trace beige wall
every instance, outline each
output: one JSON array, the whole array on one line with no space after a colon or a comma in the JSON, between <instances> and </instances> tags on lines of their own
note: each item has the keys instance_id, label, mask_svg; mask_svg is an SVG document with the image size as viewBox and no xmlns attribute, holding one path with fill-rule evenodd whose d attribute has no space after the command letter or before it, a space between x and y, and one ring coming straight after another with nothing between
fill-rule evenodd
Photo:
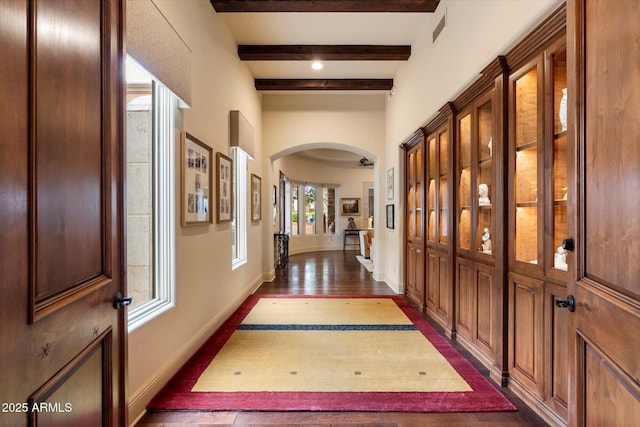
<instances>
[{"instance_id":1,"label":"beige wall","mask_svg":"<svg viewBox=\"0 0 640 427\"><path fill-rule=\"evenodd\" d=\"M442 0L435 14L426 18L412 45L412 55L395 76L393 95L386 108L385 169L394 168L395 173L396 189L394 201L397 213L403 210L400 185L403 172L401 164L402 154L398 146L416 130L427 123L447 101L451 101L477 78L479 72L499 55L503 55L560 3L556 0ZM392 230L385 229L384 261L387 265L385 279L394 289L402 287L402 226ZM432 41L432 30L446 11L446 26L434 45Z\"/></svg>"},{"instance_id":2,"label":"beige wall","mask_svg":"<svg viewBox=\"0 0 640 427\"><path fill-rule=\"evenodd\" d=\"M200 345L263 279L262 225L269 222L250 223L248 241L259 243L249 245L248 263L232 272L231 265L231 236L229 223L184 228L180 226L179 206L176 206L176 306L130 333L128 366L130 409L130 418L132 422L141 414L149 400ZM213 148L213 152L229 153L228 146L229 110L240 110L256 129L256 160L249 162L249 172L262 176L261 117L260 99L254 88L253 79L246 66L237 57L235 44L226 27L215 13L208 0L153 0L157 6L192 51L192 107L184 111L184 121L175 132L183 129ZM179 172L176 175L176 200L180 200ZM179 157L176 156L176 171L179 171ZM180 143L179 137L176 141L176 155Z\"/></svg>"}]
</instances>

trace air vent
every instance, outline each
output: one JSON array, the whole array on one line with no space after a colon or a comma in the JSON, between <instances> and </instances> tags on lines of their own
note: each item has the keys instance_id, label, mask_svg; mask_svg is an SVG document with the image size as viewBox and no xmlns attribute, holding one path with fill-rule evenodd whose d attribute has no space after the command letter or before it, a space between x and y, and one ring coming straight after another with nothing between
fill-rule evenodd
<instances>
[{"instance_id":1,"label":"air vent","mask_svg":"<svg viewBox=\"0 0 640 427\"><path fill-rule=\"evenodd\" d=\"M446 12L445 12L436 26L433 32L432 37L432 42L435 43L437 39L442 32L446 26Z\"/></svg>"}]
</instances>

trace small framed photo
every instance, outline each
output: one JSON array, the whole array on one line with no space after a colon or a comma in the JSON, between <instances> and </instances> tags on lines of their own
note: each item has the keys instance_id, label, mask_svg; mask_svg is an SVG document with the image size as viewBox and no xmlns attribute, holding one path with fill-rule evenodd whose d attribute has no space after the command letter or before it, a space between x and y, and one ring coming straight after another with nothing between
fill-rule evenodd
<instances>
[{"instance_id":1,"label":"small framed photo","mask_svg":"<svg viewBox=\"0 0 640 427\"><path fill-rule=\"evenodd\" d=\"M394 197L394 168L390 168L387 172L386 186L387 190L387 199L391 201Z\"/></svg>"},{"instance_id":2,"label":"small framed photo","mask_svg":"<svg viewBox=\"0 0 640 427\"><path fill-rule=\"evenodd\" d=\"M255 174L251 174L251 221L261 221L261 178Z\"/></svg>"},{"instance_id":3,"label":"small framed photo","mask_svg":"<svg viewBox=\"0 0 640 427\"><path fill-rule=\"evenodd\" d=\"M341 215L346 216L360 215L360 198L341 198Z\"/></svg>"},{"instance_id":4,"label":"small framed photo","mask_svg":"<svg viewBox=\"0 0 640 427\"><path fill-rule=\"evenodd\" d=\"M394 204L390 204L386 205L386 227L390 229L394 229Z\"/></svg>"},{"instance_id":5,"label":"small framed photo","mask_svg":"<svg viewBox=\"0 0 640 427\"><path fill-rule=\"evenodd\" d=\"M212 149L189 133L183 131L181 141L181 175L182 180L181 193L181 220L182 226L191 226L212 223L213 219L209 204L211 199L212 185L212 172L210 167L212 155Z\"/></svg>"},{"instance_id":6,"label":"small framed photo","mask_svg":"<svg viewBox=\"0 0 640 427\"><path fill-rule=\"evenodd\" d=\"M233 189L232 185L233 177L233 160L229 157L219 152L216 155L216 188L217 192L216 203L217 217L216 222L219 223L227 222L232 220L233 212Z\"/></svg>"}]
</instances>

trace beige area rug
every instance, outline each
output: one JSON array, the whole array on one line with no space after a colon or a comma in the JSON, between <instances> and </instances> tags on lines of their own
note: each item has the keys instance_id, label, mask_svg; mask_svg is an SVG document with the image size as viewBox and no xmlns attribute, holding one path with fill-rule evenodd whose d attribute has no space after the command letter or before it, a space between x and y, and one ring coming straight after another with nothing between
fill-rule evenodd
<instances>
[{"instance_id":1,"label":"beige area rug","mask_svg":"<svg viewBox=\"0 0 640 427\"><path fill-rule=\"evenodd\" d=\"M514 406L441 336L400 296L354 297L273 295L251 295L158 394L149 405L148 410L169 410L386 411L447 412L515 410Z\"/></svg>"},{"instance_id":2,"label":"beige area rug","mask_svg":"<svg viewBox=\"0 0 640 427\"><path fill-rule=\"evenodd\" d=\"M391 299L275 299L263 298L256 305L202 374L193 388L193 392L277 391L368 392L397 392L472 391L469 386L447 361L413 324Z\"/></svg>"}]
</instances>

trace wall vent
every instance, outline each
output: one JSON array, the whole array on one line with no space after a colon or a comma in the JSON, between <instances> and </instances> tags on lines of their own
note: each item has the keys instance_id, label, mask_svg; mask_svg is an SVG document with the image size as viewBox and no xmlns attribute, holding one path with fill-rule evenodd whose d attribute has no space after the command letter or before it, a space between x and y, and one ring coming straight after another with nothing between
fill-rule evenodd
<instances>
[{"instance_id":1,"label":"wall vent","mask_svg":"<svg viewBox=\"0 0 640 427\"><path fill-rule=\"evenodd\" d=\"M432 34L432 42L435 43L437 39L442 32L446 26L446 12L445 12L436 26Z\"/></svg>"}]
</instances>

